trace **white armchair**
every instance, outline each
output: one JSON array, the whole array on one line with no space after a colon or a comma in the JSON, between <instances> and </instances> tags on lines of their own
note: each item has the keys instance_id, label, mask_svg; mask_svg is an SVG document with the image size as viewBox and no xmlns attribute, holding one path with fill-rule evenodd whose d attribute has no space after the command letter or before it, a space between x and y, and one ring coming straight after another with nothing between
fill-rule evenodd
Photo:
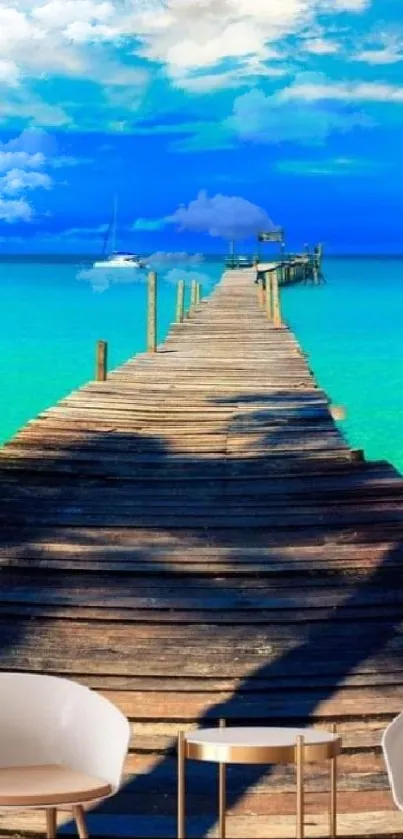
<instances>
[{"instance_id":1,"label":"white armchair","mask_svg":"<svg viewBox=\"0 0 403 839\"><path fill-rule=\"evenodd\" d=\"M398 809L403 810L403 712L396 716L384 731L382 739L382 748L393 798Z\"/></svg>"},{"instance_id":2,"label":"white armchair","mask_svg":"<svg viewBox=\"0 0 403 839\"><path fill-rule=\"evenodd\" d=\"M80 839L88 839L84 816L83 804L100 800L114 794L119 787L130 736L129 724L125 716L111 703L102 696L71 680L42 675L19 673L0 673L0 808L35 808L47 810L47 839L55 839L57 808L61 806L71 806L76 822Z\"/></svg>"}]
</instances>

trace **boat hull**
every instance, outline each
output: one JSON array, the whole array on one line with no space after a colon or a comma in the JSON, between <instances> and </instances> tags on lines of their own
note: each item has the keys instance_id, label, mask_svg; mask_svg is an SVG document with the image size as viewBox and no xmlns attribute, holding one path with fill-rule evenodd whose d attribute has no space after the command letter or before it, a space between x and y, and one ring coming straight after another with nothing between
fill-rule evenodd
<instances>
[{"instance_id":1,"label":"boat hull","mask_svg":"<svg viewBox=\"0 0 403 839\"><path fill-rule=\"evenodd\" d=\"M116 269L138 269L142 267L139 263L131 262L98 261L93 264L93 268Z\"/></svg>"}]
</instances>

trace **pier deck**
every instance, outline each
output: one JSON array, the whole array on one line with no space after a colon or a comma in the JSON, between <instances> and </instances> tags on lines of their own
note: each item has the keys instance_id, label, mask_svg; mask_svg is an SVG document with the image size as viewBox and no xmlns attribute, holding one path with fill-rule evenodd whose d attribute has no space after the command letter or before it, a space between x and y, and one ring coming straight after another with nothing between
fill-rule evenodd
<instances>
[{"instance_id":1,"label":"pier deck","mask_svg":"<svg viewBox=\"0 0 403 839\"><path fill-rule=\"evenodd\" d=\"M346 749L340 760L339 822L341 835L403 835L403 815L394 811L379 748L381 730L403 704L402 580L403 480L389 463L363 461L349 447L330 416L328 398L317 385L297 341L287 327L274 328L260 308L251 270L227 272L210 298L197 306L189 320L174 326L158 352L137 357L110 374L106 382L88 384L42 414L0 451L1 508L0 668L68 675L96 688L117 703L133 722L133 738L122 792L89 814L91 837L175 837L175 737L179 729L215 723L222 717L233 723L337 724ZM294 836L295 783L292 767L233 767L228 770L228 837ZM213 835L216 825L217 779L214 767L190 763L188 793L189 837ZM307 835L327 835L328 777L320 766L311 767L307 803ZM40 814L1 815L0 830L42 830Z\"/></svg>"}]
</instances>

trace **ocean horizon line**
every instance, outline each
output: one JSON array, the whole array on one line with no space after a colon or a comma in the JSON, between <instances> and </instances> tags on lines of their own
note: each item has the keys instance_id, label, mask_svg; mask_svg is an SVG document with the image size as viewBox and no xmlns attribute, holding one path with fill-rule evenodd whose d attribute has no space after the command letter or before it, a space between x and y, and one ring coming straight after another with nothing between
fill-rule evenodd
<instances>
[{"instance_id":1,"label":"ocean horizon line","mask_svg":"<svg viewBox=\"0 0 403 839\"><path fill-rule=\"evenodd\" d=\"M99 259L99 254L93 253L61 253L0 253L0 263L20 262L25 263L74 263L78 261L85 262L91 262ZM362 252L356 252L324 253L324 259L329 260L341 260L345 259L352 260L368 259L379 260L403 260L403 249L402 252L378 252L374 253ZM207 262L223 261L228 258L228 252L182 251L174 251L162 250L157 253L181 257L186 261L186 255L193 257L198 254ZM261 256L265 259L271 258L274 260L281 255L268 253ZM241 251L239 255L253 256L253 252ZM139 253L140 258L150 258L150 253ZM290 249L289 253L298 253L296 249Z\"/></svg>"}]
</instances>

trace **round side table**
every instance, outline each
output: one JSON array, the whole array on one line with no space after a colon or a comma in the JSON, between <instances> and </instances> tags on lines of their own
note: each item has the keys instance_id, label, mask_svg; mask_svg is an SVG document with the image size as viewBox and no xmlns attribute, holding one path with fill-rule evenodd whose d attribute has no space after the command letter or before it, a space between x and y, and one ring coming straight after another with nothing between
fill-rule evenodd
<instances>
[{"instance_id":1,"label":"round side table","mask_svg":"<svg viewBox=\"0 0 403 839\"><path fill-rule=\"evenodd\" d=\"M270 727L224 727L222 720L219 728L205 728L185 733L180 731L178 738L178 839L185 839L185 759L215 762L219 764L219 838L225 839L225 815L226 805L225 768L226 764L271 764L294 763L296 767L296 834L298 839L304 839L304 763L319 761L330 761L329 831L331 838L336 838L337 828L337 757L341 750L341 739L334 730L330 731L308 728Z\"/></svg>"}]
</instances>

